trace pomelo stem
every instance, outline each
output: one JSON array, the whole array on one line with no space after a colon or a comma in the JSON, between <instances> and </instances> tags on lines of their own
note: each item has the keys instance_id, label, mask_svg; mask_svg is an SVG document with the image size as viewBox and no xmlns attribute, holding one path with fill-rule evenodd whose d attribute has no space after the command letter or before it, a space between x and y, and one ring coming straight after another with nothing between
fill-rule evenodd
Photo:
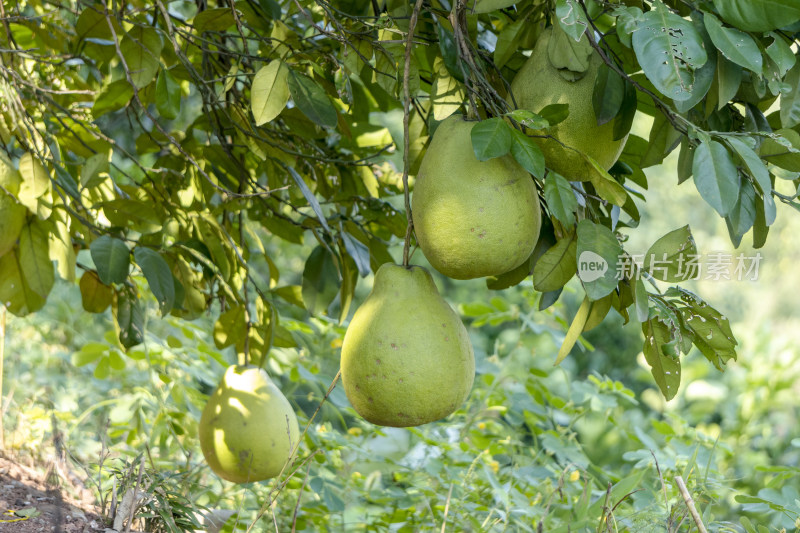
<instances>
[{"instance_id":1,"label":"pomelo stem","mask_svg":"<svg viewBox=\"0 0 800 533\"><path fill-rule=\"evenodd\" d=\"M404 130L403 175L403 180L405 207L408 221L404 244L403 255L403 266L409 267L409 257L410 241L413 228L413 220L410 202L410 198L408 182L408 177L410 168L409 157L409 149L410 145L409 132L409 119L411 98L409 85L411 52L413 48L413 40L415 28L422 5L423 0L417 0L414 7L410 20L406 42L404 68L403 73L403 88L404 96L403 103L404 107L403 126Z\"/></svg>"}]
</instances>

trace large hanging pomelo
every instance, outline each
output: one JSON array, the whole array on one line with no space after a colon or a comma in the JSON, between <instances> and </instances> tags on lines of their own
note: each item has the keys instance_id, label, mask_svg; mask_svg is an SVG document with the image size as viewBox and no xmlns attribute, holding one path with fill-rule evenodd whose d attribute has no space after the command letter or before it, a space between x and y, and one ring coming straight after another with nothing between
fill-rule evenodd
<instances>
[{"instance_id":1,"label":"large hanging pomelo","mask_svg":"<svg viewBox=\"0 0 800 533\"><path fill-rule=\"evenodd\" d=\"M509 155L482 161L477 160L472 147L471 131L476 122L466 121L460 116L451 116L440 124L423 159L415 182L412 200L412 211L416 236L423 253L434 268L446 276L456 279L468 279L502 274L515 268L528 258L538 239L541 223L541 214L535 185L531 176Z\"/></svg>"},{"instance_id":2,"label":"large hanging pomelo","mask_svg":"<svg viewBox=\"0 0 800 533\"><path fill-rule=\"evenodd\" d=\"M415 426L440 419L455 411L463 403L472 387L475 369L473 350L466 329L458 316L442 298L427 270L417 266L405 267L387 263L378 268L372 291L356 312L344 337L341 356L342 382L348 398L357 412L367 420L378 425L401 427Z\"/></svg>"},{"instance_id":3,"label":"large hanging pomelo","mask_svg":"<svg viewBox=\"0 0 800 533\"><path fill-rule=\"evenodd\" d=\"M577 81L569 81L552 65L548 56L548 46L554 30L546 28L537 42L531 55L514 78L511 87L518 108L536 112L551 104L569 104L569 114L566 119L546 130L533 131L534 139L543 151L547 166L572 181L586 181L591 172L591 164L584 159L579 152L589 154L605 171L611 168L623 150L627 136L619 140L614 140L614 120L598 126L593 106L593 92L598 71L603 63L596 51L591 52L588 68Z\"/></svg>"}]
</instances>

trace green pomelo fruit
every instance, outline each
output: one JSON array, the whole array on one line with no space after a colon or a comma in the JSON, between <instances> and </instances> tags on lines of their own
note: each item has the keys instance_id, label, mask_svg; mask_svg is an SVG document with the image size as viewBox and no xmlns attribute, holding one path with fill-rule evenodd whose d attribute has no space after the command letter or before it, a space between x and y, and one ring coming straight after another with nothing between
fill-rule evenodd
<instances>
[{"instance_id":1,"label":"green pomelo fruit","mask_svg":"<svg viewBox=\"0 0 800 533\"><path fill-rule=\"evenodd\" d=\"M281 472L299 438L299 429L296 416L288 401L263 369L252 366L230 366L226 371L222 380L204 408L199 425L199 436L202 452L211 469L222 478L237 483L255 482L275 477Z\"/></svg>"},{"instance_id":2,"label":"green pomelo fruit","mask_svg":"<svg viewBox=\"0 0 800 533\"><path fill-rule=\"evenodd\" d=\"M17 241L26 220L27 209L12 196L18 194L21 181L20 173L0 159L0 206L0 257L9 251Z\"/></svg>"},{"instance_id":3,"label":"green pomelo fruit","mask_svg":"<svg viewBox=\"0 0 800 533\"><path fill-rule=\"evenodd\" d=\"M344 337L341 355L341 376L346 395L357 412L368 421L378 425L398 427L416 426L440 419L452 413L464 402L472 387L475 370L474 354L466 329L458 316L440 295L428 271L418 266L405 267L387 263L378 268L371 293L356 312Z\"/></svg>"},{"instance_id":4,"label":"green pomelo fruit","mask_svg":"<svg viewBox=\"0 0 800 533\"><path fill-rule=\"evenodd\" d=\"M567 81L550 62L547 51L553 28L547 28L539 38L530 57L514 78L511 87L518 108L538 113L546 106L553 104L568 104L570 113L565 120L545 130L533 131L534 135L551 137L533 137L544 153L547 166L571 181L586 181L593 171L591 165L579 152L587 154L606 170L611 168L623 150L627 137L614 141L614 120L598 126L593 106L594 85L602 60L596 51L592 51L589 66L584 76L576 81Z\"/></svg>"},{"instance_id":5,"label":"green pomelo fruit","mask_svg":"<svg viewBox=\"0 0 800 533\"><path fill-rule=\"evenodd\" d=\"M541 223L541 212L534 182L531 176L509 155L481 162L475 157L470 134L475 122L466 121L460 116L451 116L440 124L423 159L414 187L412 209L415 230L418 242L424 254L433 267L444 275L456 279L469 279L502 274L515 268L528 258L538 239Z\"/></svg>"}]
</instances>

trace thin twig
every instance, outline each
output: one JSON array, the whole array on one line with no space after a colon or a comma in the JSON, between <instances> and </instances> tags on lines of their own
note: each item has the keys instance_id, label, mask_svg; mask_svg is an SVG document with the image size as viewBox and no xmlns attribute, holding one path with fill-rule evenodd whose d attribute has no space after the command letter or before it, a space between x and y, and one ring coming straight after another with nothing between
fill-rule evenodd
<instances>
[{"instance_id":1,"label":"thin twig","mask_svg":"<svg viewBox=\"0 0 800 533\"><path fill-rule=\"evenodd\" d=\"M664 481L660 467L654 452L650 450L652 456L653 456L658 475L661 482L664 498L666 511L669 515L669 501L667 493L666 485Z\"/></svg>"},{"instance_id":2,"label":"thin twig","mask_svg":"<svg viewBox=\"0 0 800 533\"><path fill-rule=\"evenodd\" d=\"M445 505L441 529L441 533L445 533L446 524L453 490L454 486L453 483L451 483Z\"/></svg>"},{"instance_id":3,"label":"thin twig","mask_svg":"<svg viewBox=\"0 0 800 533\"><path fill-rule=\"evenodd\" d=\"M409 257L410 241L413 228L413 222L408 181L408 177L410 169L409 153L410 149L409 119L411 99L409 83L411 54L413 47L413 43L414 33L420 11L422 6L423 0L417 0L413 9L410 21L406 42L403 76L404 110L403 122L404 134L403 173L402 179L404 190L405 208L408 221L404 243L403 256L403 266L409 267Z\"/></svg>"},{"instance_id":4,"label":"thin twig","mask_svg":"<svg viewBox=\"0 0 800 533\"><path fill-rule=\"evenodd\" d=\"M694 501L687 488L684 481L681 476L675 476L675 481L681 494L694 521L697 526L699 533L708 533L695 506Z\"/></svg>"}]
</instances>

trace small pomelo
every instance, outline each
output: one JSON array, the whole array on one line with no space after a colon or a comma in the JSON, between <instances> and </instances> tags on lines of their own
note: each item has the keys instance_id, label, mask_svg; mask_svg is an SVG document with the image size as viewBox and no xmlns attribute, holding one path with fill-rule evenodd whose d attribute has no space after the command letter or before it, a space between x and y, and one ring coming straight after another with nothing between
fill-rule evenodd
<instances>
[{"instance_id":1,"label":"small pomelo","mask_svg":"<svg viewBox=\"0 0 800 533\"><path fill-rule=\"evenodd\" d=\"M230 366L204 408L199 425L199 437L202 451L207 462L213 471L226 480L238 483L255 482L275 477L281 472L299 438L299 429L296 416L288 401L263 369L253 366Z\"/></svg>"}]
</instances>

